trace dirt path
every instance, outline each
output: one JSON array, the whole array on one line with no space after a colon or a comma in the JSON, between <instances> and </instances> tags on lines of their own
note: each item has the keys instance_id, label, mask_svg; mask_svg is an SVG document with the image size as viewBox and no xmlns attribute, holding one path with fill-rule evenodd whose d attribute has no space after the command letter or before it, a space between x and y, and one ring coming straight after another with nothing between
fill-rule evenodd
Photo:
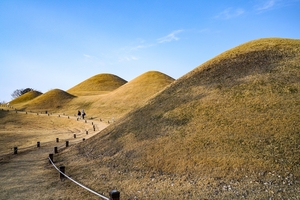
<instances>
[{"instance_id":1,"label":"dirt path","mask_svg":"<svg viewBox=\"0 0 300 200\"><path fill-rule=\"evenodd\" d=\"M10 155L10 159L0 161L0 199L14 199L12 200L21 199L76 199L76 191L69 193L67 197L63 197L64 189L56 190L61 186L68 187L72 183L61 182L59 179L59 174L49 162L48 159L49 153L53 153L54 147L55 146L65 147L65 143L62 142L58 143L53 142L45 144L41 143L41 148L36 147L24 152L20 152L16 155ZM97 129L96 131L88 134L82 134L76 138L77 143L78 142L82 141L82 138L88 139L90 137L96 134L108 125L100 122L93 122ZM74 144L75 138L70 144Z\"/></svg>"}]
</instances>

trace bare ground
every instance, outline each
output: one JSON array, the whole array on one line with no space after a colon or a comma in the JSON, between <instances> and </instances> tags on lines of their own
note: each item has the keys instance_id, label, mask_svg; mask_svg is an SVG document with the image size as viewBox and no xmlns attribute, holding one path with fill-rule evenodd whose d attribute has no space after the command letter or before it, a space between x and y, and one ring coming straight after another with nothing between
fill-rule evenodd
<instances>
[{"instance_id":1,"label":"bare ground","mask_svg":"<svg viewBox=\"0 0 300 200\"><path fill-rule=\"evenodd\" d=\"M101 122L95 122L92 123L97 127L95 131L89 131L87 136L85 131L78 132L76 139L71 139L70 134L66 135L64 139L60 139L59 143L56 142L52 134L52 141L49 141L49 138L45 137L47 142L41 142L41 147L38 148L37 146L29 148L30 149L21 148L17 155L12 153L3 157L3 152L0 153L0 199L12 199L14 200L21 199L81 199L90 195L92 199L97 199L97 196L92 196L82 188L70 181L65 180L61 181L58 173L54 167L49 162L48 157L51 152L52 154L56 145L60 151L67 147L65 147L65 141L69 136L70 148L72 148L72 144L83 141L83 138L87 139L91 137L107 126L107 125ZM86 130L87 123L81 120L78 124L77 130L78 129ZM76 121L76 117L71 117L69 120ZM66 125L64 129L68 130L70 128ZM66 174L68 175L67 168L66 166ZM55 153L54 155L54 163L55 161ZM38 130L42 132L42 129Z\"/></svg>"}]
</instances>

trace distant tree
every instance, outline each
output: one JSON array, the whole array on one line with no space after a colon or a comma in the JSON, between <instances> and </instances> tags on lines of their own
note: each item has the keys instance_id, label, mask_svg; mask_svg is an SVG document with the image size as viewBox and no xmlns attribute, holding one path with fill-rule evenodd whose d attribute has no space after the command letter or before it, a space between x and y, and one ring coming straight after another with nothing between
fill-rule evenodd
<instances>
[{"instance_id":1,"label":"distant tree","mask_svg":"<svg viewBox=\"0 0 300 200\"><path fill-rule=\"evenodd\" d=\"M21 91L21 95L22 95L28 92L33 91L33 89L31 88L27 88Z\"/></svg>"},{"instance_id":2,"label":"distant tree","mask_svg":"<svg viewBox=\"0 0 300 200\"><path fill-rule=\"evenodd\" d=\"M25 89L18 89L14 91L11 95L13 99L14 99L28 92L33 91L35 90L31 88L27 88Z\"/></svg>"}]
</instances>

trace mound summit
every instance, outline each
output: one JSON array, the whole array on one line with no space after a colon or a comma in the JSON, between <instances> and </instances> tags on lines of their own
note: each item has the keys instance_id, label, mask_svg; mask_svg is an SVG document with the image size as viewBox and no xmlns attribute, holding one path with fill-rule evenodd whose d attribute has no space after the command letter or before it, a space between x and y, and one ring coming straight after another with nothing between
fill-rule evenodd
<instances>
[{"instance_id":1,"label":"mound summit","mask_svg":"<svg viewBox=\"0 0 300 200\"><path fill-rule=\"evenodd\" d=\"M94 95L106 93L114 90L126 83L128 82L125 80L115 75L111 74L107 74L103 73L105 74L100 74L93 76L82 82L73 87L66 91L69 93L77 96Z\"/></svg>"},{"instance_id":2,"label":"mound summit","mask_svg":"<svg viewBox=\"0 0 300 200\"><path fill-rule=\"evenodd\" d=\"M33 90L31 91L30 91L16 98L9 103L14 104L24 103L33 99L41 95L42 93L38 91Z\"/></svg>"},{"instance_id":3,"label":"mound summit","mask_svg":"<svg viewBox=\"0 0 300 200\"><path fill-rule=\"evenodd\" d=\"M60 109L67 103L74 98L76 97L62 90L58 89L53 89L37 97L25 104L23 108L28 109L40 110L43 109L49 109L53 111Z\"/></svg>"},{"instance_id":4,"label":"mound summit","mask_svg":"<svg viewBox=\"0 0 300 200\"><path fill-rule=\"evenodd\" d=\"M93 109L100 111L103 116L108 114L112 116L117 117L126 113L142 105L150 98L157 93L162 90L167 86L175 80L167 75L157 71L148 71L139 76L132 80L121 86L115 90L105 95L100 96L93 104Z\"/></svg>"}]
</instances>

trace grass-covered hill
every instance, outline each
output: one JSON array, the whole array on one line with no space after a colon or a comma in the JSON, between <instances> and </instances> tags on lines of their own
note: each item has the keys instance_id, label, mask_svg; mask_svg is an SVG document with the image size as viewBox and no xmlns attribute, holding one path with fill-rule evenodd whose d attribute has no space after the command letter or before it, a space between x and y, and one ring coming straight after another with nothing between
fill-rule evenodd
<instances>
[{"instance_id":1,"label":"grass-covered hill","mask_svg":"<svg viewBox=\"0 0 300 200\"><path fill-rule=\"evenodd\" d=\"M144 73L125 84L113 91L105 95L99 96L97 100L94 102L90 108L90 112L94 114L98 113L101 116L105 118L111 117L118 118L128 112L144 104L147 100L158 92L162 90L167 86L175 80L167 75L157 71L149 71Z\"/></svg>"},{"instance_id":2,"label":"grass-covered hill","mask_svg":"<svg viewBox=\"0 0 300 200\"><path fill-rule=\"evenodd\" d=\"M122 198L127 199L187 199L233 199L248 198L253 199L284 198L299 198L300 178L300 65L300 40L273 38L256 40L243 44L227 51L206 62L172 83L139 108L134 110L90 140L64 152L59 159L64 159L64 163L76 171L82 167L82 163L89 168L89 173L80 176L81 180L89 183L92 188L107 188L115 187L122 192ZM79 159L77 163L73 161Z\"/></svg>"},{"instance_id":3,"label":"grass-covered hill","mask_svg":"<svg viewBox=\"0 0 300 200\"><path fill-rule=\"evenodd\" d=\"M18 109L29 110L33 110L38 111L45 110L58 111L74 98L76 97L62 90L58 89L53 89L33 99L27 103L18 108Z\"/></svg>"},{"instance_id":4,"label":"grass-covered hill","mask_svg":"<svg viewBox=\"0 0 300 200\"><path fill-rule=\"evenodd\" d=\"M30 91L16 98L9 103L13 104L19 104L27 102L41 95L42 93L38 91L33 90L31 91Z\"/></svg>"},{"instance_id":5,"label":"grass-covered hill","mask_svg":"<svg viewBox=\"0 0 300 200\"><path fill-rule=\"evenodd\" d=\"M67 92L76 96L96 95L100 94L104 94L112 91L116 89L126 83L127 83L127 81L117 76L112 74L108 74L104 73L105 74L98 74L89 78L86 80L67 90Z\"/></svg>"}]
</instances>

